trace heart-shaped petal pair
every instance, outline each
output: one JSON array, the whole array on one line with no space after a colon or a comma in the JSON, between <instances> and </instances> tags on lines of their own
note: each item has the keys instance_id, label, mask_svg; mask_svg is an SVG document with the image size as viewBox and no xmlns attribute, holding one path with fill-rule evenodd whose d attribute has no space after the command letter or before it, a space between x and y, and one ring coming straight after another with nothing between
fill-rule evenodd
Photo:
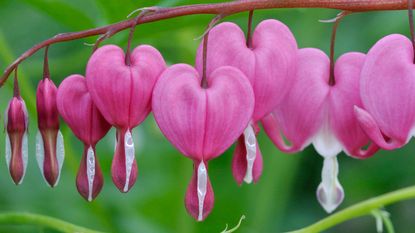
<instances>
[{"instance_id":1,"label":"heart-shaped petal pair","mask_svg":"<svg viewBox=\"0 0 415 233\"><path fill-rule=\"evenodd\" d=\"M57 106L60 114L78 139L82 141L84 145L84 152L82 156L81 162L77 177L77 187L80 194L89 201L92 201L99 193L103 185L103 177L97 158L95 151L96 143L103 137L104 137L111 127L105 120L92 101L86 85L86 79L80 75L71 75L60 84L57 95Z\"/></svg>"},{"instance_id":2,"label":"heart-shaped petal pair","mask_svg":"<svg viewBox=\"0 0 415 233\"><path fill-rule=\"evenodd\" d=\"M161 76L154 90L153 97L153 111L155 119L159 127L168 140L182 153L195 161L195 169L200 175L193 175L193 179L186 195L186 205L190 214L199 220L203 220L211 210L203 206L213 206L213 191L209 192L206 185L210 183L207 173L207 168L203 170L203 166L207 166L207 162L223 153L241 134L251 118L254 107L254 95L248 80L242 72L232 67L220 67L208 76L208 87L205 89L201 87L201 78L193 67L183 64L177 64L167 69ZM205 195L197 195L197 193L189 193L200 189L206 190ZM198 208L189 207L194 205L195 196L199 197ZM195 181L198 185L196 190Z\"/></svg>"},{"instance_id":3,"label":"heart-shaped petal pair","mask_svg":"<svg viewBox=\"0 0 415 233\"><path fill-rule=\"evenodd\" d=\"M151 110L151 101L153 88L159 76L166 67L164 60L161 55L155 48L145 45L140 46L133 50L131 54L131 64L126 66L124 50L111 44L100 48L92 55L88 63L86 72L88 89L95 104L107 121L112 125L117 128L117 143L114 157L112 165L112 177L115 184L120 191L125 192L129 191L136 181L137 173L137 166L135 158L134 144L131 131L145 119Z\"/></svg>"}]
</instances>

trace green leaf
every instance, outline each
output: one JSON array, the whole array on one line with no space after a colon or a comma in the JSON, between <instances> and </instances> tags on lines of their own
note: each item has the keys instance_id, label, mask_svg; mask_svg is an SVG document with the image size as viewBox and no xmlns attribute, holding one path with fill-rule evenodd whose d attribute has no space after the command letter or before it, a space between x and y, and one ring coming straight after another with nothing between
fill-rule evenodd
<instances>
[{"instance_id":1,"label":"green leaf","mask_svg":"<svg viewBox=\"0 0 415 233\"><path fill-rule=\"evenodd\" d=\"M94 23L91 17L86 14L80 10L72 6L67 3L60 1L53 1L53 2L46 0L22 0L27 4L31 6L41 12L45 14L64 25L74 30L82 30L94 27Z\"/></svg>"}]
</instances>

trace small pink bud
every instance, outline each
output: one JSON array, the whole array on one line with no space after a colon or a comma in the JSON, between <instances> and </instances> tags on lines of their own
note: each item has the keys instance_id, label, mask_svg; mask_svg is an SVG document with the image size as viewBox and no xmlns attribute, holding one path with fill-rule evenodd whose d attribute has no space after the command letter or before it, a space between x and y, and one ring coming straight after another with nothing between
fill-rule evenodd
<instances>
[{"instance_id":1,"label":"small pink bud","mask_svg":"<svg viewBox=\"0 0 415 233\"><path fill-rule=\"evenodd\" d=\"M81 140L84 144L84 151L82 157L81 162L76 181L78 191L86 200L91 201L98 195L103 185L103 177L101 172L95 151L95 146L99 140L105 136L111 126L107 123L96 107L93 103L87 88L85 78L80 75L72 75L64 80L59 87L57 94L57 106L60 114L71 129L77 138Z\"/></svg>"},{"instance_id":2,"label":"small pink bud","mask_svg":"<svg viewBox=\"0 0 415 233\"><path fill-rule=\"evenodd\" d=\"M56 99L57 88L50 78L42 79L38 85L36 99L38 118L38 125L39 131L36 138L37 142L36 147L36 156L40 170L46 182L52 187L56 186L59 180L60 175L60 171L62 167L64 158L64 152L63 137L59 130L59 114L57 108Z\"/></svg>"},{"instance_id":3,"label":"small pink bud","mask_svg":"<svg viewBox=\"0 0 415 233\"><path fill-rule=\"evenodd\" d=\"M20 184L23 180L27 166L28 156L27 132L28 130L28 115L25 103L23 99L19 96L15 96L9 103L8 107L5 114L6 142L6 158L7 166L9 170L11 176L15 184Z\"/></svg>"}]
</instances>

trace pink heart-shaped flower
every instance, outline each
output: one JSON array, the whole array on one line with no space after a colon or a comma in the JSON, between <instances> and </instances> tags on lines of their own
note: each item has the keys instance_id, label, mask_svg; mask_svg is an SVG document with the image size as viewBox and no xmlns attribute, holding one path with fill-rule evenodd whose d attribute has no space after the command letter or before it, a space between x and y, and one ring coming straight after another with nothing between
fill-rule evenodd
<instances>
[{"instance_id":1,"label":"pink heart-shaped flower","mask_svg":"<svg viewBox=\"0 0 415 233\"><path fill-rule=\"evenodd\" d=\"M78 139L82 141L84 145L84 151L82 157L80 166L77 177L77 187L80 194L89 201L92 201L99 193L103 185L103 177L97 158L95 151L95 147L97 142L106 135L111 126L105 120L92 101L86 85L86 81L84 77L80 75L71 75L64 80L60 85L58 89L56 102L57 102L58 111Z\"/></svg>"},{"instance_id":2,"label":"pink heart-shaped flower","mask_svg":"<svg viewBox=\"0 0 415 233\"><path fill-rule=\"evenodd\" d=\"M207 74L210 74L219 67L224 66L232 66L241 70L248 78L254 91L255 99L255 106L251 124L237 142L245 144L236 146L239 149L234 152L234 157L239 157L234 159L232 164L234 177L239 184L241 184L241 175L246 183L257 182L263 170L259 169L262 158L254 131L255 123L271 112L280 102L292 85L293 78L291 77L295 70L296 61L297 45L295 38L287 26L276 20L264 20L256 28L252 37L252 46L248 47L244 33L235 23L222 23L214 27L209 33L209 39L207 49ZM202 72L202 61L203 41L199 47L196 59L196 67L200 75ZM241 159L244 155L246 159ZM253 169L256 165L257 169Z\"/></svg>"},{"instance_id":3,"label":"pink heart-shaped flower","mask_svg":"<svg viewBox=\"0 0 415 233\"><path fill-rule=\"evenodd\" d=\"M406 144L414 133L415 113L415 66L413 62L413 47L411 41L403 35L394 34L385 37L378 41L369 51L361 74L360 91L364 109L356 107L356 115L362 127L370 138L381 147L385 149L393 149L401 147Z\"/></svg>"},{"instance_id":4,"label":"pink heart-shaped flower","mask_svg":"<svg viewBox=\"0 0 415 233\"><path fill-rule=\"evenodd\" d=\"M100 48L92 55L88 63L86 73L88 89L94 102L102 114L109 123L117 128L117 143L114 157L112 165L112 177L115 184L120 191L127 192L135 184L137 173L137 165L135 159L134 143L131 130L142 122L151 111L151 99L154 86L158 78L166 66L161 54L153 47L145 45L140 46L133 50L131 54L131 65L125 65L125 55L122 49L113 45L108 45Z\"/></svg>"},{"instance_id":5,"label":"pink heart-shaped flower","mask_svg":"<svg viewBox=\"0 0 415 233\"><path fill-rule=\"evenodd\" d=\"M190 183L186 199L186 206L190 214L199 220L203 220L212 209L207 206L213 206L213 190L210 194L210 183L207 173L206 162L220 155L237 139L249 122L254 106L254 95L248 80L242 72L232 67L220 67L208 76L208 85L206 89L201 87L201 78L193 67L183 64L178 64L167 69L161 76L154 90L153 97L153 111L156 122L167 139L184 155L194 160L196 177L198 181ZM194 208L194 198L196 194L199 201L198 208ZM202 189L204 192L195 192Z\"/></svg>"},{"instance_id":6,"label":"pink heart-shaped flower","mask_svg":"<svg viewBox=\"0 0 415 233\"><path fill-rule=\"evenodd\" d=\"M367 150L361 149L369 143L369 139L360 127L354 115L354 106L361 106L359 83L360 74L366 55L359 53L347 53L340 57L336 63L334 69L335 85L329 86L330 62L327 56L320 50L307 48L299 50L298 57L298 63L294 85L284 100L284 104L280 105L273 113L262 120L263 125L266 132L278 148L286 152L297 152L312 143L318 153L325 158L322 174L322 181L317 192L319 200L328 213L332 211L343 201L343 190L337 179L338 168L336 156L343 150L349 155L359 158L365 158L373 155L379 148L372 143ZM286 144L280 132L284 134L291 145Z\"/></svg>"}]
</instances>

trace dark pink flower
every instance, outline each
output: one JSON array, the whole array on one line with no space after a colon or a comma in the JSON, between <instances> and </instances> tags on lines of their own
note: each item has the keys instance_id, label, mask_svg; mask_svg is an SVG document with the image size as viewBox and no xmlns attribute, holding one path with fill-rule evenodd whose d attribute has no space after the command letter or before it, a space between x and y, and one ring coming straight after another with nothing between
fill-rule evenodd
<instances>
[{"instance_id":1,"label":"dark pink flower","mask_svg":"<svg viewBox=\"0 0 415 233\"><path fill-rule=\"evenodd\" d=\"M132 129L144 121L151 110L151 99L154 86L158 78L166 66L161 54L153 47L144 45L136 48L131 54L131 65L125 64L125 55L122 49L113 45L108 45L100 48L92 55L88 63L86 73L88 89L94 102L106 120L112 125L117 128L117 143L114 157L112 165L112 174L113 182L121 192L128 192L135 182L137 175L137 166L135 158L134 144L132 136Z\"/></svg>"},{"instance_id":2,"label":"dark pink flower","mask_svg":"<svg viewBox=\"0 0 415 233\"><path fill-rule=\"evenodd\" d=\"M84 145L84 149L76 182L78 191L86 200L91 201L98 195L103 185L103 178L96 154L95 147L98 141L105 136L111 126L107 123L96 107L93 103L87 88L85 78L80 75L71 75L63 81L59 87L57 94L57 106L60 114L78 139L82 141Z\"/></svg>"},{"instance_id":3,"label":"dark pink flower","mask_svg":"<svg viewBox=\"0 0 415 233\"><path fill-rule=\"evenodd\" d=\"M201 78L198 73L193 67L183 64L177 64L167 69L161 76L155 87L153 95L153 111L155 119L161 130L166 137L180 152L194 161L194 173L186 194L186 207L189 213L196 219L201 221L207 217L213 206L213 191L208 176L207 165L208 161L222 154L240 135L249 123L254 107L254 95L248 80L242 72L235 68L230 66L218 68L207 77L208 84L207 88L201 87Z\"/></svg>"}]
</instances>

